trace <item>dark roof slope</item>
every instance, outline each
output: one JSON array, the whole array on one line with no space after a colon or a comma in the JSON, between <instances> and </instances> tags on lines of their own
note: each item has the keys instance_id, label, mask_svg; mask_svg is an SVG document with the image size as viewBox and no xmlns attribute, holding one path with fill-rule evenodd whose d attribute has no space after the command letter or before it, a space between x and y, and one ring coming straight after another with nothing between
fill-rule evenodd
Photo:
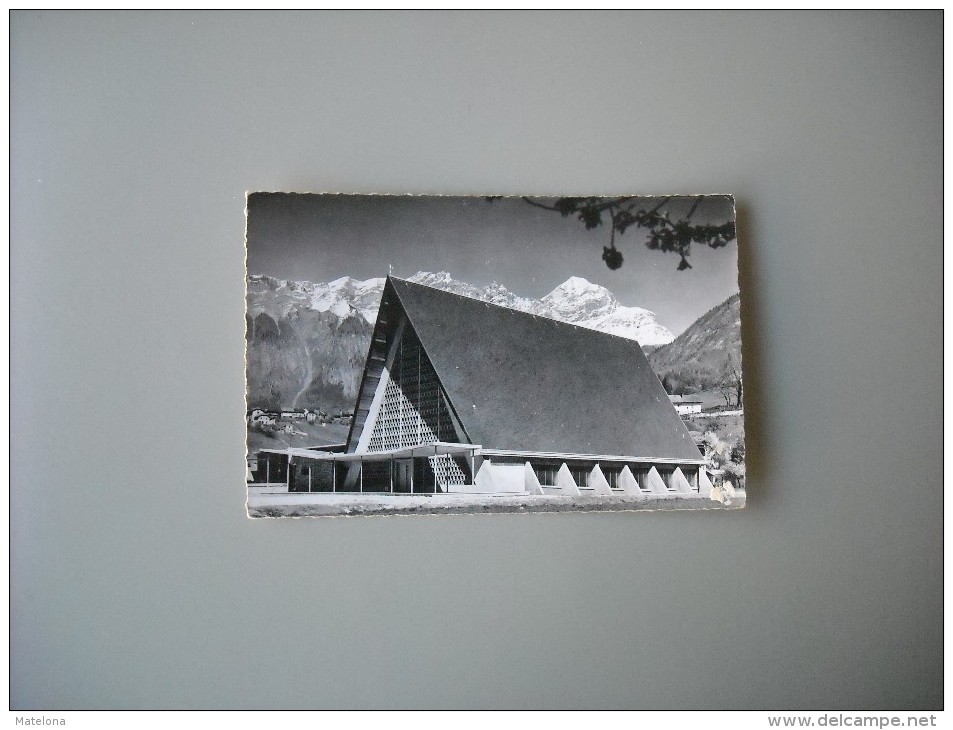
<instances>
[{"instance_id":1,"label":"dark roof slope","mask_svg":"<svg viewBox=\"0 0 953 730\"><path fill-rule=\"evenodd\" d=\"M392 287L418 336L471 442L489 448L536 451L698 459L700 455L689 433L676 412L637 342L390 277L387 286Z\"/></svg>"}]
</instances>

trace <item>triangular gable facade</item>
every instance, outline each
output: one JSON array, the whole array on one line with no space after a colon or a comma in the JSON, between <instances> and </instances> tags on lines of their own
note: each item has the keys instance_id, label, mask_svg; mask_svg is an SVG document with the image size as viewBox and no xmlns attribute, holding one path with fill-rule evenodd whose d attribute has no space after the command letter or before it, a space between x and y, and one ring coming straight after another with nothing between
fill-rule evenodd
<instances>
[{"instance_id":1,"label":"triangular gable facade","mask_svg":"<svg viewBox=\"0 0 953 730\"><path fill-rule=\"evenodd\" d=\"M490 449L548 453L620 455L639 458L698 459L700 453L638 345L633 341L390 277L386 281L348 441L348 452L378 451L436 441L477 444Z\"/></svg>"},{"instance_id":2,"label":"triangular gable facade","mask_svg":"<svg viewBox=\"0 0 953 730\"><path fill-rule=\"evenodd\" d=\"M348 453L389 451L433 442L465 443L465 436L426 351L422 345L389 278L386 282L360 389L346 449Z\"/></svg>"},{"instance_id":3,"label":"triangular gable facade","mask_svg":"<svg viewBox=\"0 0 953 730\"><path fill-rule=\"evenodd\" d=\"M440 385L439 380L411 325L406 323L399 338L395 343L392 355L386 367L388 377L379 387L382 392L373 414L373 420L365 426L367 452L387 451L436 442L459 442L454 420L450 415L448 400Z\"/></svg>"}]
</instances>

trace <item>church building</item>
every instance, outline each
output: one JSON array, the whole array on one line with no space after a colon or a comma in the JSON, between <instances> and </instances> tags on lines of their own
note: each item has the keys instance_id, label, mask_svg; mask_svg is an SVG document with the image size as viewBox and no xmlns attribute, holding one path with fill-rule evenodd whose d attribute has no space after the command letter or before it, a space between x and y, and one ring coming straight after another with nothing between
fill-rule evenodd
<instances>
[{"instance_id":1,"label":"church building","mask_svg":"<svg viewBox=\"0 0 953 730\"><path fill-rule=\"evenodd\" d=\"M555 495L578 497L618 495L709 499L711 487L701 454L643 353L635 341L432 288L393 277L387 277L346 444L314 449L261 450L252 482L293 492L416 494Z\"/></svg>"}]
</instances>

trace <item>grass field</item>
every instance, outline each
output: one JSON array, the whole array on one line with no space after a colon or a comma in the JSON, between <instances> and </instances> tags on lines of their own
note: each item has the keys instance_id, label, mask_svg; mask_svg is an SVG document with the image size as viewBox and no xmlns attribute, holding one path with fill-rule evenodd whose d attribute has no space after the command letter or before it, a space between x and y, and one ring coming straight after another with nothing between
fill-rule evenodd
<instances>
[{"instance_id":1,"label":"grass field","mask_svg":"<svg viewBox=\"0 0 953 730\"><path fill-rule=\"evenodd\" d=\"M248 452L253 455L260 449L306 448L310 447L344 443L347 438L349 426L341 423L327 424L308 423L302 420L292 422L294 429L305 433L305 435L295 434L287 434L280 431L272 433L253 428L248 430ZM279 426L283 426L286 422L279 422Z\"/></svg>"},{"instance_id":2,"label":"grass field","mask_svg":"<svg viewBox=\"0 0 953 730\"><path fill-rule=\"evenodd\" d=\"M703 413L682 418L689 430L701 434L713 430L720 440L733 444L744 439L744 414L732 415L708 415L712 412L726 411L724 398L719 391L706 391L688 396L691 400L701 400ZM733 405L731 410L735 410Z\"/></svg>"}]
</instances>

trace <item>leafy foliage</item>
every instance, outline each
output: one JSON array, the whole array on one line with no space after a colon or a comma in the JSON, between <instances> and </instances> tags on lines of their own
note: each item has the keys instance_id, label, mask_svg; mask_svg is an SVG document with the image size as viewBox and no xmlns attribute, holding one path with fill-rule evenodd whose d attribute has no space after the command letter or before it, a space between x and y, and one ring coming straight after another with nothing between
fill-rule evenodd
<instances>
[{"instance_id":1,"label":"leafy foliage","mask_svg":"<svg viewBox=\"0 0 953 730\"><path fill-rule=\"evenodd\" d=\"M744 487L746 473L744 436L740 435L734 443L722 440L714 430L709 430L704 433L701 442L706 465L712 472L716 485L721 483L725 476L737 487Z\"/></svg>"},{"instance_id":2,"label":"leafy foliage","mask_svg":"<svg viewBox=\"0 0 953 730\"><path fill-rule=\"evenodd\" d=\"M665 207L674 197L666 197L651 208L646 207L646 198L633 196L612 197L561 197L549 205L531 197L521 198L528 204L555 212L566 218L575 217L588 231L608 224L610 241L602 256L611 270L622 266L622 258L615 246L615 238L633 227L648 231L646 245L649 249L678 254L680 259L677 269L681 271L691 268L688 258L693 244L704 245L714 249L723 247L736 238L736 226L733 220L718 224L692 224L691 219L703 197L698 195L685 217L673 217ZM488 201L501 196L487 196Z\"/></svg>"}]
</instances>

